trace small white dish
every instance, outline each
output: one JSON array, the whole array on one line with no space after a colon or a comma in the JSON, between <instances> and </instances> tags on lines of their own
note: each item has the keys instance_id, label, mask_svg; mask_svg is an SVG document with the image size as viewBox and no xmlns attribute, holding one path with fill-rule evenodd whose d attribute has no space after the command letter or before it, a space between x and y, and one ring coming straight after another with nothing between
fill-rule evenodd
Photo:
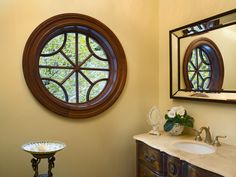
<instances>
[{"instance_id":1,"label":"small white dish","mask_svg":"<svg viewBox=\"0 0 236 177\"><path fill-rule=\"evenodd\" d=\"M66 147L65 143L58 141L43 140L41 141L33 141L22 145L22 148L23 150L32 154L48 154L55 153L59 151L60 151Z\"/></svg>"}]
</instances>

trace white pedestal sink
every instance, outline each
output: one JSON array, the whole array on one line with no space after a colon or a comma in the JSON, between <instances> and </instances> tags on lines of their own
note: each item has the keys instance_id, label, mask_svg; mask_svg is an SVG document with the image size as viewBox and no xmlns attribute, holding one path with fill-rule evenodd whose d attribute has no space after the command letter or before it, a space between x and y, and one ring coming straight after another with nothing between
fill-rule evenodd
<instances>
[{"instance_id":1,"label":"white pedestal sink","mask_svg":"<svg viewBox=\"0 0 236 177\"><path fill-rule=\"evenodd\" d=\"M173 146L179 150L190 153L197 154L210 154L215 152L216 150L217 149L213 146L209 145L205 143L194 141L188 140L190 141L186 140L181 140L183 141L178 141L174 143L173 142Z\"/></svg>"}]
</instances>

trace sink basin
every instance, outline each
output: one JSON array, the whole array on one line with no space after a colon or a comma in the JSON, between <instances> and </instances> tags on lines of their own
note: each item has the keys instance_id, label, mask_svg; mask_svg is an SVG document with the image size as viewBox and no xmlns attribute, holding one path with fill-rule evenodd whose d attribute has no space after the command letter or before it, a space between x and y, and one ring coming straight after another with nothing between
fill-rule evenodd
<instances>
[{"instance_id":1,"label":"sink basin","mask_svg":"<svg viewBox=\"0 0 236 177\"><path fill-rule=\"evenodd\" d=\"M187 141L179 141L174 143L173 146L179 150L190 153L197 154L210 154L215 152L216 150L216 148L210 145L203 143L195 141L189 141L185 140Z\"/></svg>"}]
</instances>

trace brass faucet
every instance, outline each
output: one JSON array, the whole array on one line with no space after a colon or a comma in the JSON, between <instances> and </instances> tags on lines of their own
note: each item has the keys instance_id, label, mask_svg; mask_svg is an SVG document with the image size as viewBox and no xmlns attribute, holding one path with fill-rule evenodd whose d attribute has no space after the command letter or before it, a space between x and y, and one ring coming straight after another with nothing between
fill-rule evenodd
<instances>
[{"instance_id":1,"label":"brass faucet","mask_svg":"<svg viewBox=\"0 0 236 177\"><path fill-rule=\"evenodd\" d=\"M218 139L221 138L226 138L226 136L216 136L214 141L213 142L212 137L211 135L209 126L207 127L204 126L200 128L199 131L195 129L193 129L196 133L195 140L198 141L202 141L202 139L201 134L204 129L205 131L205 138L204 142L211 145L216 146L220 146L221 144Z\"/></svg>"},{"instance_id":2,"label":"brass faucet","mask_svg":"<svg viewBox=\"0 0 236 177\"><path fill-rule=\"evenodd\" d=\"M199 131L201 133L204 129L205 131L205 138L204 142L208 144L212 144L213 140L212 142L212 139L210 131L210 127L206 127L205 126L201 127Z\"/></svg>"}]
</instances>

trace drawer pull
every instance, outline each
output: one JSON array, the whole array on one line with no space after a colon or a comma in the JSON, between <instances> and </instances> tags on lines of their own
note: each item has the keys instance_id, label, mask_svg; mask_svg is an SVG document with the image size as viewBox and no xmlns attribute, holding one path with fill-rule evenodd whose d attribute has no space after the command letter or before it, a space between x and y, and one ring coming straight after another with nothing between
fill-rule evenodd
<instances>
[{"instance_id":1,"label":"drawer pull","mask_svg":"<svg viewBox=\"0 0 236 177\"><path fill-rule=\"evenodd\" d=\"M170 174L175 175L177 174L177 170L176 166L172 163L169 163L169 170Z\"/></svg>"},{"instance_id":2,"label":"drawer pull","mask_svg":"<svg viewBox=\"0 0 236 177\"><path fill-rule=\"evenodd\" d=\"M150 163L154 163L156 160L154 156L152 155L153 156L149 156L147 152L144 152L144 154L145 160L149 162Z\"/></svg>"}]
</instances>

